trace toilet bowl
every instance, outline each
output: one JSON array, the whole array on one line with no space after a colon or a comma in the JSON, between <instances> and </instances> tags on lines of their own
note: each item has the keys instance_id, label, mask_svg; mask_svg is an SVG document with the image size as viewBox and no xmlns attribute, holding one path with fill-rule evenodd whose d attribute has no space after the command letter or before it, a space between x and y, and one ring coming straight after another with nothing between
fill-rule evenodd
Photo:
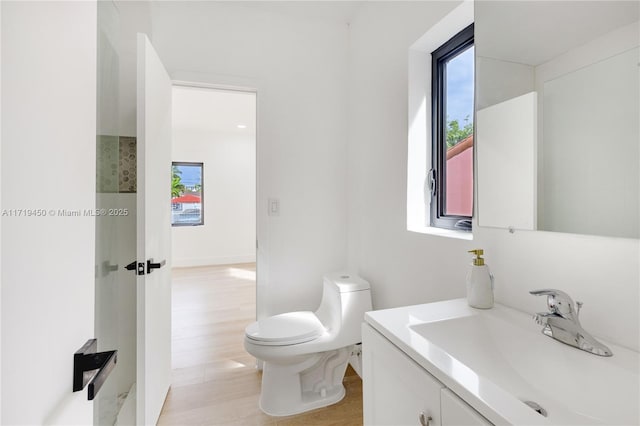
<instances>
[{"instance_id":1,"label":"toilet bowl","mask_svg":"<svg viewBox=\"0 0 640 426\"><path fill-rule=\"evenodd\" d=\"M291 415L330 405L341 400L346 395L342 382L349 360L359 360L359 344L361 340L361 326L366 312L372 309L369 283L354 274L335 273L324 276L322 300L317 310L286 313L265 318L251 324L245 330L244 346L247 352L263 362L262 387L260 397L260 408L267 414L275 416Z\"/></svg>"}]
</instances>

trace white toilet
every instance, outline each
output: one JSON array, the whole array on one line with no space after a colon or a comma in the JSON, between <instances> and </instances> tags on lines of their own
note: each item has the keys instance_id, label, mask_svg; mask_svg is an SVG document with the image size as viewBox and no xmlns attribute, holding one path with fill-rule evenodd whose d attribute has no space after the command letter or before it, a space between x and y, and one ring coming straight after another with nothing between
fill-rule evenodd
<instances>
[{"instance_id":1,"label":"white toilet","mask_svg":"<svg viewBox=\"0 0 640 426\"><path fill-rule=\"evenodd\" d=\"M244 347L250 354L264 362L260 400L260 408L267 414L275 416L291 415L330 405L339 401L344 397L345 392L342 382L347 365L351 359L355 370L360 374L358 362L360 358L355 345L361 343L361 325L364 319L364 313L372 309L369 283L354 274L337 273L325 275L322 299L317 311L292 312L265 318L249 325L245 331Z\"/></svg>"}]
</instances>

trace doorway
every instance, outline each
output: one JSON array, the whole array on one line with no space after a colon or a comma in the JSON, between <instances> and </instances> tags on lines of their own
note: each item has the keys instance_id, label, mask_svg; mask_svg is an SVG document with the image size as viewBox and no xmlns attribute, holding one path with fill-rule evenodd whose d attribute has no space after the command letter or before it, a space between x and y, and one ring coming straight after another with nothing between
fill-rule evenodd
<instances>
[{"instance_id":1,"label":"doorway","mask_svg":"<svg viewBox=\"0 0 640 426\"><path fill-rule=\"evenodd\" d=\"M172 104L172 304L172 384L159 421L166 424L202 422L203 410L228 411L228 396L230 392L255 394L255 360L243 350L242 341L245 326L256 319L256 93L179 85L174 85Z\"/></svg>"},{"instance_id":2,"label":"doorway","mask_svg":"<svg viewBox=\"0 0 640 426\"><path fill-rule=\"evenodd\" d=\"M172 229L172 257L173 267L187 267L234 264L255 263L256 257L256 93L175 85L173 89L172 134L172 159L173 163L172 214L176 217ZM199 220L181 220L187 217L198 216Z\"/></svg>"}]
</instances>

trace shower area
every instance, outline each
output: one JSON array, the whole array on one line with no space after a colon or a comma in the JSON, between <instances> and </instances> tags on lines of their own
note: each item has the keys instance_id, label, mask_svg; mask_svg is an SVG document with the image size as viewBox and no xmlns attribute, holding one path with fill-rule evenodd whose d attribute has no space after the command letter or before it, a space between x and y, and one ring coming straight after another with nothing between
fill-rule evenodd
<instances>
[{"instance_id":1,"label":"shower area","mask_svg":"<svg viewBox=\"0 0 640 426\"><path fill-rule=\"evenodd\" d=\"M98 351L117 349L118 355L116 367L94 400L94 425L134 425L136 416L135 390L136 376L136 274L125 267L136 258L136 137L123 135L121 130L120 79L120 16L116 5L111 1L99 1L98 6L98 41L96 159L96 199L95 318L95 336L98 340Z\"/></svg>"}]
</instances>

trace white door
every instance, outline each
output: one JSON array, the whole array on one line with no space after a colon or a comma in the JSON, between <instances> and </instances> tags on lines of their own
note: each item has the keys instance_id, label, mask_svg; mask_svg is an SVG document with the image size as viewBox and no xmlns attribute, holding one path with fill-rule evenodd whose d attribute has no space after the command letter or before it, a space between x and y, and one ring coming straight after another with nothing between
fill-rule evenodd
<instances>
[{"instance_id":1,"label":"white door","mask_svg":"<svg viewBox=\"0 0 640 426\"><path fill-rule=\"evenodd\" d=\"M2 1L1 55L2 91L1 101L2 143L2 205L1 278L2 282L1 379L2 390L0 423L4 425L85 425L93 423L93 401L88 401L86 388L81 392L72 392L74 354L86 341L94 336L94 279L95 220L90 211L95 207L96 67L96 2L10 2Z\"/></svg>"},{"instance_id":2,"label":"white door","mask_svg":"<svg viewBox=\"0 0 640 426\"><path fill-rule=\"evenodd\" d=\"M151 43L144 34L138 34L137 95L137 146L138 150L137 173L137 255L138 267L142 266L144 274L138 275L137 288L137 425L156 424L170 385L171 369L171 279L170 270L171 238L170 214L171 154L171 81Z\"/></svg>"}]
</instances>

